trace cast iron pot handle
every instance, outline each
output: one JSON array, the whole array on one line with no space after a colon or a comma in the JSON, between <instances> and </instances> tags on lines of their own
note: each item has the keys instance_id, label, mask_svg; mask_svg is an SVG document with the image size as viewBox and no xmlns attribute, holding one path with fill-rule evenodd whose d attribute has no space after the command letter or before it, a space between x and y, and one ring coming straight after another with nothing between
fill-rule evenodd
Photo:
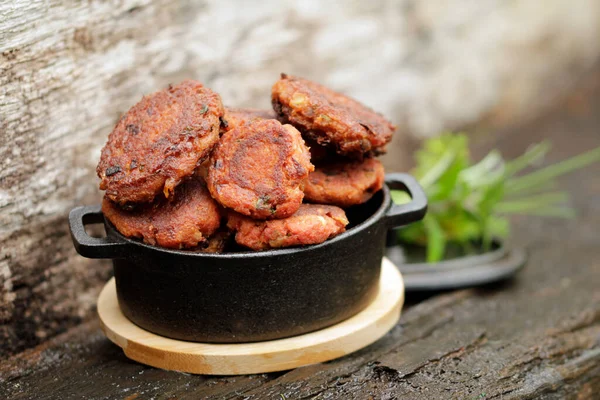
<instances>
[{"instance_id":1,"label":"cast iron pot handle","mask_svg":"<svg viewBox=\"0 0 600 400\"><path fill-rule=\"evenodd\" d=\"M123 258L128 252L128 243L109 237L98 238L89 236L84 229L86 225L103 223L103 215L101 211L101 206L96 205L94 206L88 206L78 207L72 210L69 214L69 222L71 235L76 251L81 255L88 258Z\"/></svg>"},{"instance_id":2,"label":"cast iron pot handle","mask_svg":"<svg viewBox=\"0 0 600 400\"><path fill-rule=\"evenodd\" d=\"M416 180L411 175L403 173L391 173L386 175L385 179L386 183L390 189L398 190L399 189L408 192L412 199L409 203L399 205L392 202L392 204L386 215L387 223L390 228L399 227L420 220L424 217L427 210L427 198L423 190Z\"/></svg>"}]
</instances>

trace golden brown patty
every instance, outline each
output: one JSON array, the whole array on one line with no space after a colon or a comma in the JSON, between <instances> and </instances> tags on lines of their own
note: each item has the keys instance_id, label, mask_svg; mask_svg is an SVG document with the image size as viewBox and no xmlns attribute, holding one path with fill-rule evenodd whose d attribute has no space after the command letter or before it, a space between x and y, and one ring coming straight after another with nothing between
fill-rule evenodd
<instances>
[{"instance_id":1,"label":"golden brown patty","mask_svg":"<svg viewBox=\"0 0 600 400\"><path fill-rule=\"evenodd\" d=\"M281 79L275 83L272 89L272 98L273 108L283 122L290 123L299 129L305 136L314 140L323 145L333 147L339 154L360 159L366 154L380 154L385 152L385 146L391 139L392 135L396 128L385 118L357 101L309 80L282 74Z\"/></svg>"},{"instance_id":2,"label":"golden brown patty","mask_svg":"<svg viewBox=\"0 0 600 400\"><path fill-rule=\"evenodd\" d=\"M283 125L275 120L254 119L242 123L224 134L211 155L211 163L208 170L207 183L211 194L219 203L244 215L259 219L284 218L296 212L303 199L303 186L308 175L314 168L310 161L310 155L299 132L290 125Z\"/></svg>"},{"instance_id":3,"label":"golden brown patty","mask_svg":"<svg viewBox=\"0 0 600 400\"><path fill-rule=\"evenodd\" d=\"M382 188L384 180L384 167L377 159L369 158L362 161L348 162L337 162L320 165L310 174L304 190L306 200L321 204L331 204L343 207L348 207L366 202L378 191Z\"/></svg>"},{"instance_id":4,"label":"golden brown patty","mask_svg":"<svg viewBox=\"0 0 600 400\"><path fill-rule=\"evenodd\" d=\"M345 231L348 220L343 210L334 206L307 204L302 204L297 212L288 218L275 220L263 221L254 220L236 213L231 213L228 222L228 227L237 232L235 238L238 244L257 250L315 244L321 243Z\"/></svg>"},{"instance_id":5,"label":"golden brown patty","mask_svg":"<svg viewBox=\"0 0 600 400\"><path fill-rule=\"evenodd\" d=\"M111 200L120 204L152 201L156 195L162 191L167 198L173 193L173 189L186 177L190 176L198 164L207 157L219 138L220 119L224 112L219 95L195 81L188 80L176 85L144 97L123 116L109 136L108 141L103 149L96 173L101 178L100 189L106 190L106 196Z\"/></svg>"},{"instance_id":6,"label":"golden brown patty","mask_svg":"<svg viewBox=\"0 0 600 400\"><path fill-rule=\"evenodd\" d=\"M207 253L223 253L226 249L232 240L232 233L228 230L224 230L222 231L218 231L211 236L208 240L205 247L198 249L198 252Z\"/></svg>"},{"instance_id":7,"label":"golden brown patty","mask_svg":"<svg viewBox=\"0 0 600 400\"><path fill-rule=\"evenodd\" d=\"M338 159L348 159L339 155L335 151L328 147L321 145L315 141L307 138L305 138L305 142L309 149L311 157L311 162L314 164L319 162L323 162L327 160Z\"/></svg>"},{"instance_id":8,"label":"golden brown patty","mask_svg":"<svg viewBox=\"0 0 600 400\"><path fill-rule=\"evenodd\" d=\"M225 129L230 130L241 123L247 121L258 118L259 119L277 119L277 116L273 110L268 110L245 108L233 108L225 107L225 115L223 118L226 126Z\"/></svg>"},{"instance_id":9,"label":"golden brown patty","mask_svg":"<svg viewBox=\"0 0 600 400\"><path fill-rule=\"evenodd\" d=\"M115 227L122 234L127 237L143 239L148 244L171 248L190 248L202 243L206 245L207 238L213 234L220 226L221 214L220 208L210 195L204 183L198 179L191 179L178 186L172 200L162 198L150 204L143 204L130 211L123 210L105 196L102 205L103 214Z\"/></svg>"}]
</instances>

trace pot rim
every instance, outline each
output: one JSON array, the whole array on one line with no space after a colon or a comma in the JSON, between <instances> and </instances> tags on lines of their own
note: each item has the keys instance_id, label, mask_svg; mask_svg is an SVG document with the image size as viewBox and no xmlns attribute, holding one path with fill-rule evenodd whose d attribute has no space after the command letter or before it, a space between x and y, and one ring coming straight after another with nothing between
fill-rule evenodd
<instances>
[{"instance_id":1,"label":"pot rim","mask_svg":"<svg viewBox=\"0 0 600 400\"><path fill-rule=\"evenodd\" d=\"M374 195L383 197L379 206L370 216L360 223L341 234L322 243L291 248L259 251L245 251L233 253L208 253L194 252L189 250L169 249L151 245L123 236L105 219L100 206L82 206L72 209L69 215L69 224L71 235L76 251L81 255L88 258L101 258L106 259L129 258L132 252L145 252L178 257L196 257L200 259L213 260L257 259L283 256L314 255L310 252L318 252L364 232L370 228L380 223L384 225L386 229L402 226L423 219L427 209L427 199L423 190L413 177L405 173L391 173L385 175L385 183L380 191ZM84 226L95 223L104 223L106 230L107 236L101 238L88 236ZM401 204L394 204L391 198L390 188L394 189L398 188L409 193L412 199L409 203Z\"/></svg>"},{"instance_id":2,"label":"pot rim","mask_svg":"<svg viewBox=\"0 0 600 400\"><path fill-rule=\"evenodd\" d=\"M109 236L115 235L118 241L144 248L145 250L152 251L180 256L194 257L204 259L242 259L272 257L288 255L298 255L321 249L325 247L330 246L362 232L369 227L379 222L385 215L388 210L391 206L391 198L390 191L386 183L384 184L381 191L383 198L382 202L378 209L369 217L357 225L339 235L318 244L307 245L300 247L295 247L257 251L250 250L231 253L209 253L195 252L188 250L171 249L152 245L136 240L125 237L119 232L114 227L108 220L104 219L107 226L110 230Z\"/></svg>"}]
</instances>

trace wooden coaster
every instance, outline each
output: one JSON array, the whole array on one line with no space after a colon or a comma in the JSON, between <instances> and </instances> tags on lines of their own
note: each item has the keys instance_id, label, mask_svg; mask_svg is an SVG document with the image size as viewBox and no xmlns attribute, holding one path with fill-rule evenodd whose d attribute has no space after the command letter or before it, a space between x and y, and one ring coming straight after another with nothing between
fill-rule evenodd
<instances>
[{"instance_id":1,"label":"wooden coaster","mask_svg":"<svg viewBox=\"0 0 600 400\"><path fill-rule=\"evenodd\" d=\"M166 338L144 330L131 322L122 313L118 304L114 277L106 284L98 299L98 311L104 332L109 339L122 348L127 357L138 362L159 368L197 374L231 375L264 373L291 369L302 366L331 360L348 354L367 346L383 336L397 323L404 300L404 285L401 275L393 264L385 257L382 263L379 291L374 301L365 309L356 315L336 325L317 331L294 337L264 342L233 344L212 344L189 342Z\"/></svg>"}]
</instances>

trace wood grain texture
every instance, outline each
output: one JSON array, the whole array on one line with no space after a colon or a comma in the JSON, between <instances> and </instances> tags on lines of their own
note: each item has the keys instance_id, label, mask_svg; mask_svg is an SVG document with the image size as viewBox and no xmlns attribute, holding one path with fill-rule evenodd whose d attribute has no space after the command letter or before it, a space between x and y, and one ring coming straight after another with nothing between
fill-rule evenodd
<instances>
[{"instance_id":1,"label":"wood grain texture","mask_svg":"<svg viewBox=\"0 0 600 400\"><path fill-rule=\"evenodd\" d=\"M99 197L94 169L105 138L120 115L145 94L186 78L197 78L222 94L224 101L231 106L268 107L270 86L281 71L313 78L356 97L392 118L406 132L421 136L483 120L493 124L510 122L535 112L565 90L579 73L587 69L600 53L599 30L600 3L593 0L548 0L541 6L527 0L509 2L490 0L474 3L467 0L415 2L411 0L375 2L264 1L257 7L253 2L137 0L103 1L44 0L0 2L0 358L48 339L90 316L101 284L110 276L109 263L85 260L75 255L67 233L66 214L75 205L98 203ZM387 167L397 169L407 165L403 136L399 134L389 156L384 159Z\"/></svg>"},{"instance_id":2,"label":"wood grain texture","mask_svg":"<svg viewBox=\"0 0 600 400\"><path fill-rule=\"evenodd\" d=\"M424 399L595 399L600 391L600 254L598 249L600 218L600 189L597 178L600 174L600 163L560 179L560 188L569 191L579 216L572 220L543 219L528 217L514 219L513 240L530 251L529 263L515 281L473 289L441 293L434 296L409 296L399 324L386 336L369 347L335 361L299 368L288 372L231 377L196 376L151 368L128 360L119 348L106 339L96 321L85 323L33 349L28 350L0 364L0 393L11 399L58 399L79 398L102 399L249 399ZM476 154L480 156L492 147L497 147L510 158L520 153L530 144L547 137L555 143L547 163L555 162L600 144L600 69L595 78L582 82L583 89L575 93L545 116L500 134L479 145Z\"/></svg>"},{"instance_id":3,"label":"wood grain texture","mask_svg":"<svg viewBox=\"0 0 600 400\"><path fill-rule=\"evenodd\" d=\"M384 335L395 326L398 321L404 300L404 287L401 275L393 264L385 258L382 263L378 294L370 305L356 315L333 326L313 332L289 338L263 342L238 344L212 344L188 342L161 337L138 327L126 318L119 308L115 282L112 278L104 287L98 299L98 312L104 333L114 343L121 347L128 358L158 368L197 374L220 375L234 375L253 374L280 371L332 360L354 352L371 344Z\"/></svg>"}]
</instances>

